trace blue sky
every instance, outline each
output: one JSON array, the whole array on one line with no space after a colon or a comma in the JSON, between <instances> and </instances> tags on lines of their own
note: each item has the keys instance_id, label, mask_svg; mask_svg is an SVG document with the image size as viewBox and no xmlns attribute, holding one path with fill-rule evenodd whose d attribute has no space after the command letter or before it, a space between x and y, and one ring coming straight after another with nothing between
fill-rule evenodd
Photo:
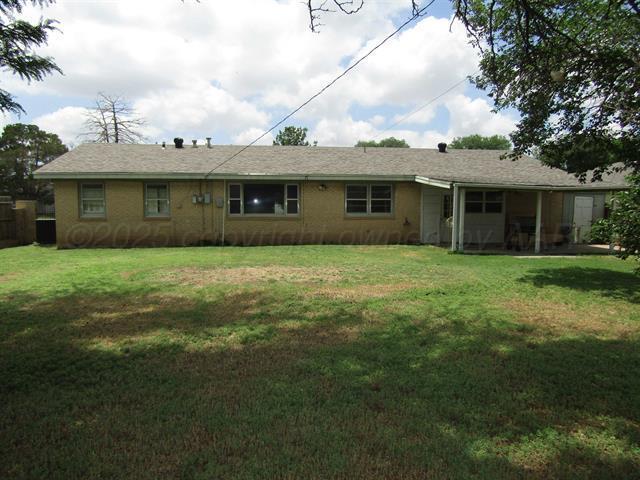
<instances>
[{"instance_id":1,"label":"blue sky","mask_svg":"<svg viewBox=\"0 0 640 480\"><path fill-rule=\"evenodd\" d=\"M16 94L27 115L3 118L3 122L31 122L60 135L64 142L73 145L82 141L83 121L98 92L124 96L147 122L144 132L148 142L169 141L177 135L189 140L213 135L215 143L248 143L319 89L410 16L409 0L368 1L358 15L324 14L320 33L310 33L305 6L297 0L237 0L229 1L123 0L84 2L60 0L54 6L26 11L26 18L48 17L58 19L61 32L53 34L43 53L53 56L65 73L29 85L4 73L0 80L5 88ZM381 138L392 135L406 139L413 146L434 147L437 142L472 133L506 134L513 129L517 116L512 112L493 113L490 99L468 83L460 86L406 121L386 130L402 116L445 91L477 68L477 54L468 44L464 29L454 23L450 30L451 7L449 1L437 0L425 16L411 24L286 124L308 126L310 140L317 140L320 145L352 145L360 139ZM272 143L270 134L261 143Z\"/></svg>"}]
</instances>

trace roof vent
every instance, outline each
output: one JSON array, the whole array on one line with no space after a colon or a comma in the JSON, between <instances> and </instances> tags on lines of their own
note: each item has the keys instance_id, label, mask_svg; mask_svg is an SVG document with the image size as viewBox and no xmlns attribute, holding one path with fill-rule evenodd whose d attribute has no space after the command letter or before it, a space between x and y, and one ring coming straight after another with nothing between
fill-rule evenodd
<instances>
[{"instance_id":1,"label":"roof vent","mask_svg":"<svg viewBox=\"0 0 640 480\"><path fill-rule=\"evenodd\" d=\"M197 148L197 140L192 140L192 148Z\"/></svg>"},{"instance_id":2,"label":"roof vent","mask_svg":"<svg viewBox=\"0 0 640 480\"><path fill-rule=\"evenodd\" d=\"M166 143L164 140L162 143L162 149L166 149Z\"/></svg>"},{"instance_id":3,"label":"roof vent","mask_svg":"<svg viewBox=\"0 0 640 480\"><path fill-rule=\"evenodd\" d=\"M443 142L440 143L439 142L437 146L440 153L446 153L447 144Z\"/></svg>"},{"instance_id":4,"label":"roof vent","mask_svg":"<svg viewBox=\"0 0 640 480\"><path fill-rule=\"evenodd\" d=\"M178 137L177 136L174 140L175 148L179 149L183 148L183 144L184 140L182 138Z\"/></svg>"},{"instance_id":5,"label":"roof vent","mask_svg":"<svg viewBox=\"0 0 640 480\"><path fill-rule=\"evenodd\" d=\"M213 137L206 137L206 140L207 148L211 148L212 146L211 142L212 138Z\"/></svg>"}]
</instances>

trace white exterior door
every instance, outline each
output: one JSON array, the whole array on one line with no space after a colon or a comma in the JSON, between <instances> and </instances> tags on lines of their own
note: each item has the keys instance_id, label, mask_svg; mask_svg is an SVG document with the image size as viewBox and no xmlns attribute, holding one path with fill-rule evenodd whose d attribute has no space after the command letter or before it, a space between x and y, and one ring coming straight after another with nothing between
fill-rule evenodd
<instances>
[{"instance_id":1,"label":"white exterior door","mask_svg":"<svg viewBox=\"0 0 640 480\"><path fill-rule=\"evenodd\" d=\"M573 217L574 229L574 239L575 243L584 243L588 241L588 239L591 227L593 215L593 196L576 196L574 200L574 213Z\"/></svg>"},{"instance_id":2,"label":"white exterior door","mask_svg":"<svg viewBox=\"0 0 640 480\"><path fill-rule=\"evenodd\" d=\"M423 186L422 197L422 242L428 244L439 244L441 241L440 226L442 203L442 190L434 187Z\"/></svg>"}]
</instances>

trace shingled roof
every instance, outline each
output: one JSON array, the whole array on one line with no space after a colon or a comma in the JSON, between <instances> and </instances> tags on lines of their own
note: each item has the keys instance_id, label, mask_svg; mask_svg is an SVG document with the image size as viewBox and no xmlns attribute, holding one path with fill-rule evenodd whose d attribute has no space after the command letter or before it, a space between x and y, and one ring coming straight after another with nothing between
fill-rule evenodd
<instances>
[{"instance_id":1,"label":"shingled roof","mask_svg":"<svg viewBox=\"0 0 640 480\"><path fill-rule=\"evenodd\" d=\"M436 149L400 148L325 147L251 146L229 161L242 147L229 145L202 146L177 149L171 145L164 148L159 145L83 144L37 170L36 177L46 179L83 178L133 178L142 179L165 178L243 178L249 176L261 178L320 179L350 179L427 180L437 182L517 186L593 189L618 189L627 187L623 174L619 173L606 176L602 181L582 184L571 174L545 166L533 158L524 157L516 161L501 159L502 151L480 150L451 150L442 154Z\"/></svg>"}]
</instances>

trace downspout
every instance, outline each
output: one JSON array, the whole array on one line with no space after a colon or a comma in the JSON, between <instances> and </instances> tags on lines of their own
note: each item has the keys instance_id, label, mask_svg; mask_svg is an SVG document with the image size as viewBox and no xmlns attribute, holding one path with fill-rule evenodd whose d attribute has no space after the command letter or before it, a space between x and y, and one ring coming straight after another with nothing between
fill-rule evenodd
<instances>
[{"instance_id":1,"label":"downspout","mask_svg":"<svg viewBox=\"0 0 640 480\"><path fill-rule=\"evenodd\" d=\"M451 236L451 251L453 252L457 251L458 230L459 210L459 197L458 184L454 184L453 189L453 222Z\"/></svg>"},{"instance_id":2,"label":"downspout","mask_svg":"<svg viewBox=\"0 0 640 480\"><path fill-rule=\"evenodd\" d=\"M222 219L221 232L222 236L221 240L221 244L224 248L225 244L225 221L227 206L226 194L227 192L226 180L227 179L223 180L223 198Z\"/></svg>"},{"instance_id":3,"label":"downspout","mask_svg":"<svg viewBox=\"0 0 640 480\"><path fill-rule=\"evenodd\" d=\"M211 216L212 238L212 243L215 242L215 231L216 227L215 222L215 215L216 205L214 193L214 181L210 179L210 186L209 184L211 195L211 200L210 204L211 210Z\"/></svg>"},{"instance_id":4,"label":"downspout","mask_svg":"<svg viewBox=\"0 0 640 480\"><path fill-rule=\"evenodd\" d=\"M203 200L201 203L201 234L200 245L204 244L206 236L206 226L204 202ZM202 181L201 179L199 182L199 196L201 200L203 198Z\"/></svg>"}]
</instances>

